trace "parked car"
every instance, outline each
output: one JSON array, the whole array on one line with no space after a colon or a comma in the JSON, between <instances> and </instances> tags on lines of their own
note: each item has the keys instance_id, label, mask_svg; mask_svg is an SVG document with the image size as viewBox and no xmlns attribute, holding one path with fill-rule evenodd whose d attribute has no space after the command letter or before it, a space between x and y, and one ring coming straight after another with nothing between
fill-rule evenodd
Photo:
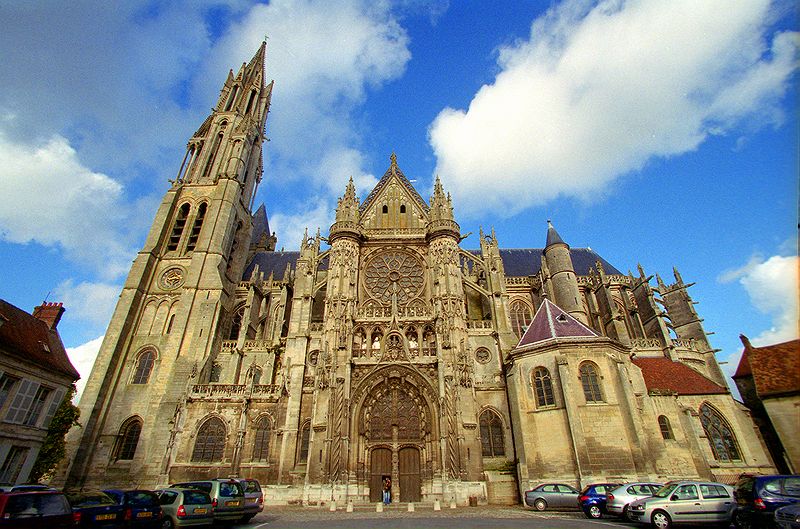
<instances>
[{"instance_id":1,"label":"parked car","mask_svg":"<svg viewBox=\"0 0 800 529\"><path fill-rule=\"evenodd\" d=\"M620 483L599 483L588 485L581 491L577 501L579 506L586 516L590 518L601 518L603 514L608 514L606 507L607 499L605 494L609 491L619 487Z\"/></svg>"},{"instance_id":2,"label":"parked car","mask_svg":"<svg viewBox=\"0 0 800 529\"><path fill-rule=\"evenodd\" d=\"M6 492L29 491L56 491L56 489L42 484L34 483L36 484L5 485L0 486L0 492Z\"/></svg>"},{"instance_id":3,"label":"parked car","mask_svg":"<svg viewBox=\"0 0 800 529\"><path fill-rule=\"evenodd\" d=\"M666 484L651 497L630 502L628 512L629 518L634 521L644 523L660 529L668 529L674 524L686 523L699 525L708 524L720 526L730 523L736 506L730 486L720 483L693 481L674 481Z\"/></svg>"},{"instance_id":4,"label":"parked car","mask_svg":"<svg viewBox=\"0 0 800 529\"><path fill-rule=\"evenodd\" d=\"M162 510L158 496L154 492L145 490L132 490L126 491L111 489L102 491L110 496L120 505L124 507L123 516L129 528L144 529L160 529L162 524Z\"/></svg>"},{"instance_id":5,"label":"parked car","mask_svg":"<svg viewBox=\"0 0 800 529\"><path fill-rule=\"evenodd\" d=\"M241 484L234 479L214 478L216 479L194 481L179 483L170 485L170 488L195 489L203 491L208 493L211 499L213 508L214 521L239 521L246 515L244 490Z\"/></svg>"},{"instance_id":6,"label":"parked car","mask_svg":"<svg viewBox=\"0 0 800 529\"><path fill-rule=\"evenodd\" d=\"M120 529L126 526L123 513L124 509L112 497L101 491L91 491L89 492L70 492L66 494L72 510L74 522L77 527L112 529Z\"/></svg>"},{"instance_id":7,"label":"parked car","mask_svg":"<svg viewBox=\"0 0 800 529\"><path fill-rule=\"evenodd\" d=\"M746 529L772 526L774 521L774 511L778 508L794 503L800 502L800 475L742 475L734 487L734 496L736 500L737 507L734 517L734 525L739 529Z\"/></svg>"},{"instance_id":8,"label":"parked car","mask_svg":"<svg viewBox=\"0 0 800 529\"><path fill-rule=\"evenodd\" d=\"M22 529L32 529L36 528L49 529L70 529L74 527L73 514L69 503L63 493L55 491L19 491L15 492L0 493L0 527L12 527Z\"/></svg>"},{"instance_id":9,"label":"parked car","mask_svg":"<svg viewBox=\"0 0 800 529\"><path fill-rule=\"evenodd\" d=\"M537 486L531 490L525 491L525 504L532 507L540 511L550 508L558 509L561 508L575 508L577 505L577 500L580 493L577 489L569 485L560 483L545 483Z\"/></svg>"},{"instance_id":10,"label":"parked car","mask_svg":"<svg viewBox=\"0 0 800 529\"><path fill-rule=\"evenodd\" d=\"M609 514L627 518L627 512L630 503L636 500L651 497L663 485L656 483L631 483L622 485L606 493L607 499L606 508Z\"/></svg>"},{"instance_id":11,"label":"parked car","mask_svg":"<svg viewBox=\"0 0 800 529\"><path fill-rule=\"evenodd\" d=\"M246 478L237 479L243 487L245 495L245 514L240 521L243 523L247 523L257 514L263 511L264 506L263 503L264 499L262 490L259 483L256 479Z\"/></svg>"},{"instance_id":12,"label":"parked car","mask_svg":"<svg viewBox=\"0 0 800 529\"><path fill-rule=\"evenodd\" d=\"M800 529L800 502L775 509L774 520L777 526L781 529Z\"/></svg>"},{"instance_id":13,"label":"parked car","mask_svg":"<svg viewBox=\"0 0 800 529\"><path fill-rule=\"evenodd\" d=\"M194 490L175 488L168 488L156 491L163 511L163 529L171 529L183 527L209 526L214 522L212 501L208 493L200 490Z\"/></svg>"}]
</instances>

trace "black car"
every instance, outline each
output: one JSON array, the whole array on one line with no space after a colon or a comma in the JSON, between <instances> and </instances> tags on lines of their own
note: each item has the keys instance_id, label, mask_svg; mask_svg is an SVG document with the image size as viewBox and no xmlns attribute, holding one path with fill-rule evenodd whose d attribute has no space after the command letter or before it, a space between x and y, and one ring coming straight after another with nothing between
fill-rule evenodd
<instances>
[{"instance_id":1,"label":"black car","mask_svg":"<svg viewBox=\"0 0 800 529\"><path fill-rule=\"evenodd\" d=\"M775 527L774 518L774 511L780 507L800 502L800 475L745 475L740 477L734 488L734 497L737 504L737 508L734 514L734 525L739 529L745 529Z\"/></svg>"},{"instance_id":2,"label":"black car","mask_svg":"<svg viewBox=\"0 0 800 529\"><path fill-rule=\"evenodd\" d=\"M88 492L67 492L67 498L71 506L76 527L98 529L123 529L125 525L124 514L124 508L111 497L102 491L92 491Z\"/></svg>"},{"instance_id":3,"label":"black car","mask_svg":"<svg viewBox=\"0 0 800 529\"><path fill-rule=\"evenodd\" d=\"M31 529L69 529L74 526L73 515L70 505L63 493L51 490L47 491L36 490L38 491L23 491L4 493L0 493L0 528Z\"/></svg>"},{"instance_id":4,"label":"black car","mask_svg":"<svg viewBox=\"0 0 800 529\"><path fill-rule=\"evenodd\" d=\"M162 510L159 498L154 492L145 490L132 490L126 491L111 489L102 491L110 496L120 505L124 508L123 516L129 528L146 529L160 529L162 524Z\"/></svg>"}]
</instances>

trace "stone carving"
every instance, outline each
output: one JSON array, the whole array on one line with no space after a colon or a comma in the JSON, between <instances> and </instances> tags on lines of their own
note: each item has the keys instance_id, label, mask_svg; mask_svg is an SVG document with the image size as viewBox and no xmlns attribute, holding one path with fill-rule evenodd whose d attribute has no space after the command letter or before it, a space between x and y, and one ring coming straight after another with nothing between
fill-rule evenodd
<instances>
[{"instance_id":1,"label":"stone carving","mask_svg":"<svg viewBox=\"0 0 800 529\"><path fill-rule=\"evenodd\" d=\"M405 304L419 295L424 283L424 271L421 261L411 253L399 250L388 250L377 254L368 262L364 273L366 290L375 299L384 304L390 304L395 297L399 304Z\"/></svg>"},{"instance_id":2,"label":"stone carving","mask_svg":"<svg viewBox=\"0 0 800 529\"><path fill-rule=\"evenodd\" d=\"M183 268L175 266L169 268L163 272L159 280L159 285L166 290L172 290L182 286L185 280L184 272Z\"/></svg>"}]
</instances>

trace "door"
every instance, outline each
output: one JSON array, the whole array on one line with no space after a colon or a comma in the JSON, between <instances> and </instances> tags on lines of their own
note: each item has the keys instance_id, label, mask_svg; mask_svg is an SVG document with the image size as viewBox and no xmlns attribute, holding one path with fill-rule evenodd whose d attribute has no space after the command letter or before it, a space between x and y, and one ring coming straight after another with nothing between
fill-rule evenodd
<instances>
[{"instance_id":1,"label":"door","mask_svg":"<svg viewBox=\"0 0 800 529\"><path fill-rule=\"evenodd\" d=\"M704 521L704 515L701 501L699 497L696 485L692 484L680 485L675 491L674 491L666 508L674 523L695 523Z\"/></svg>"},{"instance_id":2,"label":"door","mask_svg":"<svg viewBox=\"0 0 800 529\"><path fill-rule=\"evenodd\" d=\"M421 497L420 460L419 449L412 447L406 447L399 450L399 476L400 502L419 502Z\"/></svg>"},{"instance_id":3,"label":"door","mask_svg":"<svg viewBox=\"0 0 800 529\"><path fill-rule=\"evenodd\" d=\"M392 462L391 451L387 448L376 448L371 451L370 456L370 502L378 502L382 501L382 491L383 477L387 476L391 477L392 469Z\"/></svg>"}]
</instances>

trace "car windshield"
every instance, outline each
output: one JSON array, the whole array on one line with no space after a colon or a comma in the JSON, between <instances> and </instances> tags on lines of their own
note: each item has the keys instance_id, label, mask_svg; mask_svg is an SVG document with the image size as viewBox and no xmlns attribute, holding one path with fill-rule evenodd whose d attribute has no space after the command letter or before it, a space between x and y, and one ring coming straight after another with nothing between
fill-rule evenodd
<instances>
[{"instance_id":1,"label":"car windshield","mask_svg":"<svg viewBox=\"0 0 800 529\"><path fill-rule=\"evenodd\" d=\"M152 506L160 504L155 496L155 495L147 491L133 491L126 493L127 499L128 504L132 506Z\"/></svg>"},{"instance_id":2,"label":"car windshield","mask_svg":"<svg viewBox=\"0 0 800 529\"><path fill-rule=\"evenodd\" d=\"M211 500L207 493L199 491L184 491L184 504L191 505L210 504Z\"/></svg>"},{"instance_id":3,"label":"car windshield","mask_svg":"<svg viewBox=\"0 0 800 529\"><path fill-rule=\"evenodd\" d=\"M676 488L679 484L666 484L659 489L653 496L655 497L662 498L668 497Z\"/></svg>"}]
</instances>

